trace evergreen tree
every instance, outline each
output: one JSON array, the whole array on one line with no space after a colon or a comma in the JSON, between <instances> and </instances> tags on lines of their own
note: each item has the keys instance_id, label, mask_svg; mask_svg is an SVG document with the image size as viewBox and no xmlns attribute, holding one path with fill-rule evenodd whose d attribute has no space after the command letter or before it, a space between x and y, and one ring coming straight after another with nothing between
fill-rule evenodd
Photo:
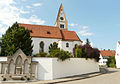
<instances>
[{"instance_id":1,"label":"evergreen tree","mask_svg":"<svg viewBox=\"0 0 120 84\"><path fill-rule=\"evenodd\" d=\"M28 57L30 55L31 57L32 53L33 50L31 49L33 48L32 44L32 40L31 39L29 30L25 30L25 28L24 27L20 27L17 22L13 24L12 27L9 27L5 34L6 35L2 35L2 40L1 38L2 42L1 49L2 55L7 56L13 55L19 48L22 49L22 50Z\"/></svg>"},{"instance_id":2,"label":"evergreen tree","mask_svg":"<svg viewBox=\"0 0 120 84\"><path fill-rule=\"evenodd\" d=\"M89 45L90 45L90 42L88 38L86 40L86 44Z\"/></svg>"}]
</instances>

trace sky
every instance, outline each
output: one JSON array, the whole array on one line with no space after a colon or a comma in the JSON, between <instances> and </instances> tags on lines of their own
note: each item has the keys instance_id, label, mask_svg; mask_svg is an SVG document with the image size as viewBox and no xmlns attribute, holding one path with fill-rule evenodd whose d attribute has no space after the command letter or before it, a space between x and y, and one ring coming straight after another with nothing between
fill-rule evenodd
<instances>
[{"instance_id":1,"label":"sky","mask_svg":"<svg viewBox=\"0 0 120 84\"><path fill-rule=\"evenodd\" d=\"M120 33L119 34L120 30L120 0L0 0L0 37L4 34L8 27L10 26L17 21L19 23L25 23L32 24L45 25L54 26L57 16L59 7L62 2L64 9L68 23L68 29L76 32L80 38L83 42L88 38L92 45L97 48L102 49L116 49L117 42L120 41L120 37L119 39Z\"/></svg>"}]
</instances>

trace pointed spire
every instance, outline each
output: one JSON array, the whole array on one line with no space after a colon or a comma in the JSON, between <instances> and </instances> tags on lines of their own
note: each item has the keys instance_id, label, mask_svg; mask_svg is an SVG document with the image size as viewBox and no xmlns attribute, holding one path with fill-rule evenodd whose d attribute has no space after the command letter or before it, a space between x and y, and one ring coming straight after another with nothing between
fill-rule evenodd
<instances>
[{"instance_id":1,"label":"pointed spire","mask_svg":"<svg viewBox=\"0 0 120 84\"><path fill-rule=\"evenodd\" d=\"M56 21L55 26L59 27L61 29L66 29L67 31L67 21L64 11L62 3L61 3L58 14Z\"/></svg>"}]
</instances>

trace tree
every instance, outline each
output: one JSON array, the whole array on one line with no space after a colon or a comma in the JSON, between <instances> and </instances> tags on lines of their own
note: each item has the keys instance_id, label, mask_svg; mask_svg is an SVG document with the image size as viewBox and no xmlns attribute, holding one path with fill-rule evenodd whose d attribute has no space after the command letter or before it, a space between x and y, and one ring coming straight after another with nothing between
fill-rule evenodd
<instances>
[{"instance_id":1,"label":"tree","mask_svg":"<svg viewBox=\"0 0 120 84\"><path fill-rule=\"evenodd\" d=\"M54 42L53 44L50 44L49 49L49 53L50 57L56 57L56 53L60 51L60 48L58 48L58 43Z\"/></svg>"},{"instance_id":2,"label":"tree","mask_svg":"<svg viewBox=\"0 0 120 84\"><path fill-rule=\"evenodd\" d=\"M88 38L86 40L86 44L89 45L90 45L90 42Z\"/></svg>"},{"instance_id":3,"label":"tree","mask_svg":"<svg viewBox=\"0 0 120 84\"><path fill-rule=\"evenodd\" d=\"M108 67L112 67L112 68L116 66L115 56L112 56L108 58L107 65Z\"/></svg>"},{"instance_id":4,"label":"tree","mask_svg":"<svg viewBox=\"0 0 120 84\"><path fill-rule=\"evenodd\" d=\"M72 50L74 50L74 56L76 57L89 59L88 58L94 59L93 58L98 62L99 60L100 53L98 49L96 48L92 48L90 45L86 44L85 45L81 45L77 47L76 47Z\"/></svg>"},{"instance_id":5,"label":"tree","mask_svg":"<svg viewBox=\"0 0 120 84\"><path fill-rule=\"evenodd\" d=\"M33 50L31 49L33 48L32 44L32 40L31 39L29 30L25 30L25 28L18 25L17 21L16 23L15 23L10 27L8 29L4 35L2 35L2 40L1 38L2 42L1 49L2 55L6 56L13 55L19 48L22 49L22 50L25 54L29 56L30 55L31 57L32 53Z\"/></svg>"}]
</instances>

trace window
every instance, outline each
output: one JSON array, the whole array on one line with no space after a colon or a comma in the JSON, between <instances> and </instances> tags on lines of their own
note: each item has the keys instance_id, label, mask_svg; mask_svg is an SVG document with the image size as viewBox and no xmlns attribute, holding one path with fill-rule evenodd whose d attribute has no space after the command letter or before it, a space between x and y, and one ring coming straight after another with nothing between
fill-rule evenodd
<instances>
[{"instance_id":1,"label":"window","mask_svg":"<svg viewBox=\"0 0 120 84\"><path fill-rule=\"evenodd\" d=\"M60 24L60 28L64 28L64 24Z\"/></svg>"},{"instance_id":2,"label":"window","mask_svg":"<svg viewBox=\"0 0 120 84\"><path fill-rule=\"evenodd\" d=\"M62 17L60 17L60 20L64 20L64 18Z\"/></svg>"},{"instance_id":3,"label":"window","mask_svg":"<svg viewBox=\"0 0 120 84\"><path fill-rule=\"evenodd\" d=\"M66 47L69 47L69 43L66 43Z\"/></svg>"},{"instance_id":4,"label":"window","mask_svg":"<svg viewBox=\"0 0 120 84\"><path fill-rule=\"evenodd\" d=\"M47 34L51 34L50 31L47 31Z\"/></svg>"},{"instance_id":5,"label":"window","mask_svg":"<svg viewBox=\"0 0 120 84\"><path fill-rule=\"evenodd\" d=\"M42 40L40 43L40 52L44 52L44 42Z\"/></svg>"}]
</instances>

